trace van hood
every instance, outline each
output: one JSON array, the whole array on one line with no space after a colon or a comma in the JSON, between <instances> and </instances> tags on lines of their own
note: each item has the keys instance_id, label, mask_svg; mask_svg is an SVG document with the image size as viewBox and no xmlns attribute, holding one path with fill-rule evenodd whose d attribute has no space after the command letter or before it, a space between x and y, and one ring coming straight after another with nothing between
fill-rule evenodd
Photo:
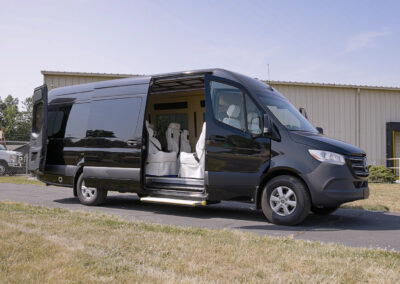
<instances>
[{"instance_id":1,"label":"van hood","mask_svg":"<svg viewBox=\"0 0 400 284\"><path fill-rule=\"evenodd\" d=\"M4 150L0 151L0 152L10 155L21 155L21 153L19 152L8 150Z\"/></svg>"},{"instance_id":2,"label":"van hood","mask_svg":"<svg viewBox=\"0 0 400 284\"><path fill-rule=\"evenodd\" d=\"M303 144L309 146L314 149L319 150L323 150L337 153L345 155L355 154L358 155L365 155L365 152L359 148L353 145L337 140L329 138L323 135L309 132L297 131L289 131L291 137L295 142Z\"/></svg>"}]
</instances>

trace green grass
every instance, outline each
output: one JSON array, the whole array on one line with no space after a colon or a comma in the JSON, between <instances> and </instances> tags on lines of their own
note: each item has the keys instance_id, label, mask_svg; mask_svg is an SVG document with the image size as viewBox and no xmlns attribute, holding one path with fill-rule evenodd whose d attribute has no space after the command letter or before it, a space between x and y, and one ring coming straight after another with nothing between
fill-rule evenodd
<instances>
[{"instance_id":1,"label":"green grass","mask_svg":"<svg viewBox=\"0 0 400 284\"><path fill-rule=\"evenodd\" d=\"M43 185L44 187L45 184L35 179L29 178L25 176L0 176L0 183L5 183L22 184L41 185Z\"/></svg>"},{"instance_id":2,"label":"green grass","mask_svg":"<svg viewBox=\"0 0 400 284\"><path fill-rule=\"evenodd\" d=\"M109 215L69 211L64 209L53 209L27 205L19 203L0 202L0 278L2 283L66 283L112 282L141 283L283 283L291 282L300 283L334 283L377 282L400 283L400 254L388 251L345 247L340 245L294 240L290 238L263 237L253 234L235 231L188 228L137 222L129 222L119 217Z\"/></svg>"}]
</instances>

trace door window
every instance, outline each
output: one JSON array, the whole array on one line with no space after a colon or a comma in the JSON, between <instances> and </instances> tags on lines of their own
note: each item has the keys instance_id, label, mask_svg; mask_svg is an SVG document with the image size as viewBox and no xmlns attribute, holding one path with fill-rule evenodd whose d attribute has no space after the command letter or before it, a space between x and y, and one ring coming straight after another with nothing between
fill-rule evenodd
<instances>
[{"instance_id":1,"label":"door window","mask_svg":"<svg viewBox=\"0 0 400 284\"><path fill-rule=\"evenodd\" d=\"M247 127L248 131L252 134L258 135L262 133L261 126L262 128L262 116L260 111L251 98L246 94L245 96L246 104L247 123Z\"/></svg>"},{"instance_id":2,"label":"door window","mask_svg":"<svg viewBox=\"0 0 400 284\"><path fill-rule=\"evenodd\" d=\"M244 107L243 106L243 94L241 90L237 88L230 85L225 84L218 82L211 82L211 97L214 115L217 120L225 124L238 129L245 131Z\"/></svg>"}]
</instances>

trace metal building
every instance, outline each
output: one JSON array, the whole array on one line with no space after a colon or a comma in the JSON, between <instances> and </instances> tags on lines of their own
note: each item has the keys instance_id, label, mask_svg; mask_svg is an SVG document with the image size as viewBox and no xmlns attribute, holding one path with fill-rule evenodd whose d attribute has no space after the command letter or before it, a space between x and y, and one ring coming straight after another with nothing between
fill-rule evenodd
<instances>
[{"instance_id":1,"label":"metal building","mask_svg":"<svg viewBox=\"0 0 400 284\"><path fill-rule=\"evenodd\" d=\"M350 143L358 146L366 152L369 160L369 164L377 165L400 166L388 158L400 158L400 87L384 87L312 83L272 81L268 83L289 99L297 108L304 107L307 111L309 119L314 126L321 126L324 130L324 134L330 137ZM50 90L57 87L136 76L139 75L123 74L89 73L41 71L44 77L44 81Z\"/></svg>"}]
</instances>

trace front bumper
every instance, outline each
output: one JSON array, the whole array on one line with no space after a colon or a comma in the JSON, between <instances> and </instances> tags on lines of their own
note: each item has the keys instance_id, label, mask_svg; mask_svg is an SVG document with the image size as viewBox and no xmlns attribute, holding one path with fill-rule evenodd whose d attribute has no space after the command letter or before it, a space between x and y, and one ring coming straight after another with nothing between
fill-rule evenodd
<instances>
[{"instance_id":1,"label":"front bumper","mask_svg":"<svg viewBox=\"0 0 400 284\"><path fill-rule=\"evenodd\" d=\"M331 207L335 206L339 206L344 203L362 199L367 199L369 196L368 177L360 177L353 174L347 164L342 166L324 163L320 163L315 170L308 174L303 176L303 178L307 184L311 194L312 202L314 206L327 206Z\"/></svg>"},{"instance_id":2,"label":"front bumper","mask_svg":"<svg viewBox=\"0 0 400 284\"><path fill-rule=\"evenodd\" d=\"M8 167L11 168L22 168L24 165L21 163L8 163Z\"/></svg>"}]
</instances>

